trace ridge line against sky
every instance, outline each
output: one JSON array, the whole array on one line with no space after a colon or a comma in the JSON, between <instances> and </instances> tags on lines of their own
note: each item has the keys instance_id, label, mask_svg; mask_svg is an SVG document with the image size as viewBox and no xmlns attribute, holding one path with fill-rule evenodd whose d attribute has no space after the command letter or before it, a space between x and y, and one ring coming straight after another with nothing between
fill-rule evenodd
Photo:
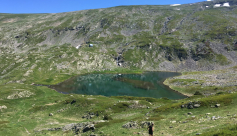
<instances>
[{"instance_id":1,"label":"ridge line against sky","mask_svg":"<svg viewBox=\"0 0 237 136\"><path fill-rule=\"evenodd\" d=\"M182 4L195 3L205 1L203 0L178 0L180 1L174 0L123 0L116 1L110 0L0 0L0 13L56 13L67 12L83 10L91 9L95 9L113 7L118 6L139 5L163 5L178 4Z\"/></svg>"}]
</instances>

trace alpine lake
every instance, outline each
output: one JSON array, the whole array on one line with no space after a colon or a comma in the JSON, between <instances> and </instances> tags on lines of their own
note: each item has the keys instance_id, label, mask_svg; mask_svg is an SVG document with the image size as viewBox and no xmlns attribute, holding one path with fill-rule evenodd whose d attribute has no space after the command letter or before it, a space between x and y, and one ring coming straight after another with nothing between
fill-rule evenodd
<instances>
[{"instance_id":1,"label":"alpine lake","mask_svg":"<svg viewBox=\"0 0 237 136\"><path fill-rule=\"evenodd\" d=\"M86 74L71 78L61 83L54 85L48 86L51 88L61 93L70 94L72 93L77 94L93 95L114 96L127 96L144 97L163 98L165 97L169 99L182 99L187 97L171 89L167 86L163 84L164 80L167 78L177 76L181 73L169 72L145 72L141 74Z\"/></svg>"}]
</instances>

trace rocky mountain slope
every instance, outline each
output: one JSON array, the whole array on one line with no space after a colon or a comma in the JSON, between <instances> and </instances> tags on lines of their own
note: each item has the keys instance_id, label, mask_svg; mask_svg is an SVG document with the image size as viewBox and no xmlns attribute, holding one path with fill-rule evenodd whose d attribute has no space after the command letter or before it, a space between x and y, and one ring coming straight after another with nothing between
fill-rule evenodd
<instances>
[{"instance_id":1,"label":"rocky mountain slope","mask_svg":"<svg viewBox=\"0 0 237 136\"><path fill-rule=\"evenodd\" d=\"M216 1L204 2L174 6L167 5L163 6L123 6L101 9L78 11L66 13L48 14L0 14L0 42L1 60L8 56L12 63L2 63L0 68L3 76L14 64L12 62L16 62L21 69L30 69L37 71L46 67L39 67L44 59L48 60L50 64L47 70L52 69L62 70L67 69L63 72L81 73L77 71L87 71L113 69L120 67L134 69L172 71L197 71L221 69L237 65L237 43L236 39L237 35L236 17L237 9L235 1ZM214 8L214 5L218 3L222 4L228 2L231 7L222 7ZM89 44L93 44L93 47L89 48ZM72 50L68 55L67 50Z\"/></svg>"}]
</instances>

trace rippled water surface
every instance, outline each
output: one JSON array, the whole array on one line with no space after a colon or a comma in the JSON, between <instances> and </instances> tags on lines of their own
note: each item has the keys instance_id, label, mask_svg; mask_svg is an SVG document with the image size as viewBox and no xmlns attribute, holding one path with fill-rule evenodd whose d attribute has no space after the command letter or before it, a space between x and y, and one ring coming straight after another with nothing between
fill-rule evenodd
<instances>
[{"instance_id":1,"label":"rippled water surface","mask_svg":"<svg viewBox=\"0 0 237 136\"><path fill-rule=\"evenodd\" d=\"M172 90L168 87L162 84L163 82L166 78L175 76L180 75L179 73L167 72L146 72L142 74L91 74L83 75L76 77L74 77L68 80L57 85L51 86L50 87L62 93L71 93L82 94L93 95L116 96L122 96L126 95L128 96L145 97L151 97L158 98L165 97L171 99L181 99L187 97L183 95Z\"/></svg>"}]
</instances>

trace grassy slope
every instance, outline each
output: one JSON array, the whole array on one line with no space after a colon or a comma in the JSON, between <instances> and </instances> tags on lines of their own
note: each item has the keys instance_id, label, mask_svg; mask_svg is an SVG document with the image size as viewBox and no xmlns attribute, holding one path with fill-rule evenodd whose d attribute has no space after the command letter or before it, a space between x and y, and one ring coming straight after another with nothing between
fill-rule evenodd
<instances>
[{"instance_id":1,"label":"grassy slope","mask_svg":"<svg viewBox=\"0 0 237 136\"><path fill-rule=\"evenodd\" d=\"M1 109L0 128L0 135L27 135L28 131L32 135L73 135L73 132L51 131L45 131L35 132L47 128L61 127L67 124L85 122L90 120L80 118L89 111L94 112L99 111L99 116L89 121L104 119L101 117L107 114L114 119L109 122L98 124L95 133L102 131L106 134L125 135L132 135L137 132L146 133L146 129L129 129L122 128L122 125L132 120L137 121L155 121L156 127L155 134L159 135L162 133L166 135L192 135L196 133L204 133L208 131L223 128L227 123L231 126L234 124L236 104L236 94L224 94L215 96L195 98L197 97L181 100L173 100L146 98L120 97L86 96L73 94L73 96L61 94L46 87L29 85L33 83L38 84L56 84L72 76L89 72L96 73L141 73L143 70L135 69L131 70L127 69L117 69L97 71L92 69L80 70L80 73L74 72L75 70L62 69L58 71L57 67L52 64L58 64L64 62L69 62L76 57L70 57L70 54L79 54L80 51L70 47L65 49L64 46L56 46L42 53L32 53L18 57L13 54L6 57L4 55L0 58L4 62L1 66L1 71L6 71L2 74L1 87L0 106L6 105L7 109ZM191 110L185 109L180 109L180 105L190 101L201 101L203 104L201 108ZM17 92L27 91L26 90L36 94L26 98L22 98L11 100L5 98ZM229 113L231 116L214 121L207 119L205 114L210 112L214 116L226 117ZM142 108L131 109L126 106L134 104L132 100L138 100ZM221 107L217 109L215 108L209 108L216 103L220 103ZM77 101L74 105L66 104L74 99ZM24 76L28 70L34 70L28 76ZM196 118L186 115L186 114L191 111ZM59 109L67 109L62 112L58 113ZM49 118L49 113L53 113L55 115ZM127 101L121 105L118 101ZM29 57L21 62L19 59ZM184 73L184 75L191 75L194 73ZM230 132L228 128L222 131ZM89 135L92 132L88 132L83 135ZM175 125L169 121L176 121ZM91 48L82 48L85 51ZM192 91L201 90L192 88ZM152 112L147 116L144 115L149 112ZM184 121L190 121L187 123L181 123ZM32 67L35 63L37 66ZM175 128L168 128L172 126ZM150 107L148 110L146 107ZM219 122L218 126L216 122ZM147 101L153 104L148 103Z\"/></svg>"},{"instance_id":2,"label":"grassy slope","mask_svg":"<svg viewBox=\"0 0 237 136\"><path fill-rule=\"evenodd\" d=\"M1 105L6 105L8 108L1 111L0 126L0 135L28 135L28 131L32 135L62 135L60 134L69 135L73 135L73 132L68 131L64 132L60 131L44 131L36 132L46 128L60 127L72 123L86 122L90 120L80 118L87 112L98 112L99 116L92 119L89 121L101 120L105 114L109 115L114 120L111 120L107 123L103 123L96 125L97 129L94 133L100 133L102 130L105 134L122 135L133 135L138 132L146 133L146 128L134 129L128 129L122 128L122 125L130 121L131 120L140 122L146 120L155 122L155 135L161 135L162 132L165 135L193 135L197 133L205 133L208 131L217 130L227 132L226 125L230 126L235 123L236 114L236 93L232 94L227 94L205 97L197 96L181 100L172 100L148 98L122 97L110 97L69 94L67 95L58 93L46 87L21 84L10 84L1 86ZM27 90L35 94L29 97L10 100L5 98L14 92L17 91ZM181 109L180 106L191 101L197 101L201 103L201 107L194 109ZM133 104L133 100L139 100L139 105L143 107L133 109L126 107ZM211 108L210 105L214 105L218 102L222 106L218 108ZM213 116L220 116L220 119L216 120L209 120ZM72 101L74 98L77 102L73 104L67 103ZM87 132L82 135L88 135L92 132ZM61 112L56 112L61 109L66 109ZM188 115L187 112L192 112L192 115ZM147 116L144 115L149 112L151 113ZM53 113L53 116L49 116L49 113ZM207 113L212 113L209 115L204 115ZM145 108L149 105L149 109ZM187 121L187 124L182 122ZM125 104L126 106L121 106Z\"/></svg>"}]
</instances>

